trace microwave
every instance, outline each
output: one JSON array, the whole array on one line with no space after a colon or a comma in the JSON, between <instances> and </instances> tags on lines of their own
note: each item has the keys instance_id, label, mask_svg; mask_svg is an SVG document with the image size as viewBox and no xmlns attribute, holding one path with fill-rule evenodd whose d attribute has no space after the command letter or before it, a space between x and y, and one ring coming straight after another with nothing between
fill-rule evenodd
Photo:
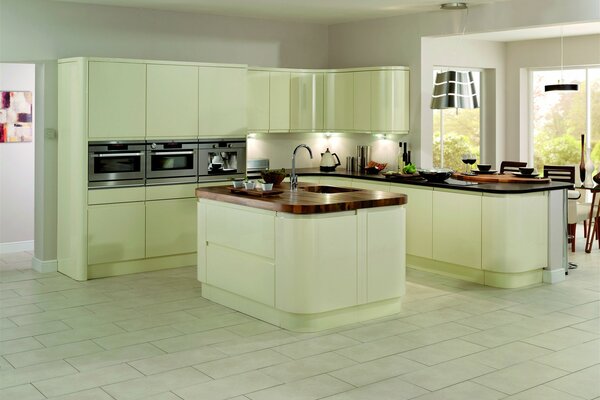
<instances>
[{"instance_id":1,"label":"microwave","mask_svg":"<svg viewBox=\"0 0 600 400\"><path fill-rule=\"evenodd\" d=\"M104 142L90 142L88 148L88 187L92 188L97 187L128 186L143 186L145 183L145 142L135 141L106 141Z\"/></svg>"}]
</instances>

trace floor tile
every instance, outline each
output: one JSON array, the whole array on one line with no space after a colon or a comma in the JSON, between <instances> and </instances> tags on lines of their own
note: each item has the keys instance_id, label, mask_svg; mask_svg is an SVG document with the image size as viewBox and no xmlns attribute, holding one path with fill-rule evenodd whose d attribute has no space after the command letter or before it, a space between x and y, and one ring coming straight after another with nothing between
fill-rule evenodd
<instances>
[{"instance_id":1,"label":"floor tile","mask_svg":"<svg viewBox=\"0 0 600 400\"><path fill-rule=\"evenodd\" d=\"M282 399L291 400L311 400L318 399L338 393L352 389L353 386L327 375L321 375L313 377L276 386L251 393L245 396L253 400L278 400Z\"/></svg>"},{"instance_id":2,"label":"floor tile","mask_svg":"<svg viewBox=\"0 0 600 400\"><path fill-rule=\"evenodd\" d=\"M473 315L462 311L454 310L449 308L422 313L410 316L403 319L405 322L416 325L422 327L427 327L466 318Z\"/></svg>"},{"instance_id":3,"label":"floor tile","mask_svg":"<svg viewBox=\"0 0 600 400\"><path fill-rule=\"evenodd\" d=\"M0 310L0 318L11 317L22 315L42 312L43 309L34 304L26 304L24 305L20 305L7 307L3 306Z\"/></svg>"},{"instance_id":4,"label":"floor tile","mask_svg":"<svg viewBox=\"0 0 600 400\"><path fill-rule=\"evenodd\" d=\"M335 350L359 344L360 342L339 334L332 334L311 339L299 341L274 348L275 350L291 358L295 359L302 358Z\"/></svg>"},{"instance_id":5,"label":"floor tile","mask_svg":"<svg viewBox=\"0 0 600 400\"><path fill-rule=\"evenodd\" d=\"M557 368L567 371L573 372L600 363L600 339L591 341L568 348L542 357L536 358L537 362Z\"/></svg>"},{"instance_id":6,"label":"floor tile","mask_svg":"<svg viewBox=\"0 0 600 400\"><path fill-rule=\"evenodd\" d=\"M550 381L567 374L568 372L531 361L511 366L479 377L473 380L475 382L507 394L515 394Z\"/></svg>"},{"instance_id":7,"label":"floor tile","mask_svg":"<svg viewBox=\"0 0 600 400\"><path fill-rule=\"evenodd\" d=\"M600 335L600 318L596 318L591 320L584 322L572 325L571 326L572 328L582 330L599 335Z\"/></svg>"},{"instance_id":8,"label":"floor tile","mask_svg":"<svg viewBox=\"0 0 600 400\"><path fill-rule=\"evenodd\" d=\"M422 346L413 341L399 336L391 336L393 337L386 338L349 347L336 351L339 354L358 362L365 362L410 350Z\"/></svg>"},{"instance_id":9,"label":"floor tile","mask_svg":"<svg viewBox=\"0 0 600 400\"><path fill-rule=\"evenodd\" d=\"M299 380L333 371L339 370L356 364L355 362L347 358L334 353L326 353L297 360L279 364L269 367L261 369L261 372L274 378L280 382L289 382Z\"/></svg>"},{"instance_id":10,"label":"floor tile","mask_svg":"<svg viewBox=\"0 0 600 400\"><path fill-rule=\"evenodd\" d=\"M251 371L291 361L291 359L275 351L269 349L265 349L250 353L245 353L237 356L233 356L203 363L193 366L197 369L214 379L216 379Z\"/></svg>"},{"instance_id":11,"label":"floor tile","mask_svg":"<svg viewBox=\"0 0 600 400\"><path fill-rule=\"evenodd\" d=\"M254 320L248 322L231 326L224 328L240 336L252 336L268 332L276 331L281 329L275 326L259 320Z\"/></svg>"},{"instance_id":12,"label":"floor tile","mask_svg":"<svg viewBox=\"0 0 600 400\"><path fill-rule=\"evenodd\" d=\"M0 370L0 388L5 388L18 385L25 384L35 381L57 377L75 373L78 371L62 360L59 361L37 364L23 368Z\"/></svg>"},{"instance_id":13,"label":"floor tile","mask_svg":"<svg viewBox=\"0 0 600 400\"><path fill-rule=\"evenodd\" d=\"M346 330L339 332L343 335L362 342L366 342L375 340L419 329L421 327L410 324L402 320L393 320L374 324L370 324L349 330Z\"/></svg>"},{"instance_id":14,"label":"floor tile","mask_svg":"<svg viewBox=\"0 0 600 400\"><path fill-rule=\"evenodd\" d=\"M80 371L92 370L102 368L108 366L160 355L165 353L153 345L146 343L118 348L76 357L66 359L66 361Z\"/></svg>"},{"instance_id":15,"label":"floor tile","mask_svg":"<svg viewBox=\"0 0 600 400\"><path fill-rule=\"evenodd\" d=\"M498 310L492 312L471 316L454 322L482 330L490 329L495 327L512 323L528 318L527 316L503 310Z\"/></svg>"},{"instance_id":16,"label":"floor tile","mask_svg":"<svg viewBox=\"0 0 600 400\"><path fill-rule=\"evenodd\" d=\"M48 311L20 316L11 317L11 320L18 325L22 326L23 325L53 321L63 320L80 316L93 314L83 306L81 307L76 307L60 310Z\"/></svg>"},{"instance_id":17,"label":"floor tile","mask_svg":"<svg viewBox=\"0 0 600 400\"><path fill-rule=\"evenodd\" d=\"M174 393L185 400L194 400L198 399L207 400L222 400L279 385L281 382L271 377L259 372L255 371L211 381L180 389L173 390Z\"/></svg>"},{"instance_id":18,"label":"floor tile","mask_svg":"<svg viewBox=\"0 0 600 400\"><path fill-rule=\"evenodd\" d=\"M570 327L566 327L545 333L525 339L522 341L541 347L556 351L579 344L599 338L597 337L599 336L588 332L576 329Z\"/></svg>"},{"instance_id":19,"label":"floor tile","mask_svg":"<svg viewBox=\"0 0 600 400\"><path fill-rule=\"evenodd\" d=\"M70 357L99 352L105 350L91 341L83 341L81 342L71 343L52 347L28 351L4 356L4 358L12 364L15 368L19 368L55 360L58 360Z\"/></svg>"},{"instance_id":20,"label":"floor tile","mask_svg":"<svg viewBox=\"0 0 600 400\"><path fill-rule=\"evenodd\" d=\"M561 310L561 312L577 316L582 318L589 319L596 318L600 317L600 300L592 302Z\"/></svg>"},{"instance_id":21,"label":"floor tile","mask_svg":"<svg viewBox=\"0 0 600 400\"><path fill-rule=\"evenodd\" d=\"M105 391L118 400L144 399L151 395L157 394L199 384L210 380L210 378L198 371L192 368L184 368L163 373L105 386L102 387Z\"/></svg>"},{"instance_id":22,"label":"floor tile","mask_svg":"<svg viewBox=\"0 0 600 400\"><path fill-rule=\"evenodd\" d=\"M590 400L600 396L600 363L593 366L573 373L566 376L547 383L548 386L561 391Z\"/></svg>"},{"instance_id":23,"label":"floor tile","mask_svg":"<svg viewBox=\"0 0 600 400\"><path fill-rule=\"evenodd\" d=\"M37 349L45 347L38 341L31 337L25 337L27 338L13 339L15 340L0 341L0 356L15 353Z\"/></svg>"},{"instance_id":24,"label":"floor tile","mask_svg":"<svg viewBox=\"0 0 600 400\"><path fill-rule=\"evenodd\" d=\"M0 331L0 341L10 340L20 338L28 337L42 334L68 330L69 326L60 321L52 321L50 322L37 323L11 328L7 328Z\"/></svg>"},{"instance_id":25,"label":"floor tile","mask_svg":"<svg viewBox=\"0 0 600 400\"><path fill-rule=\"evenodd\" d=\"M551 351L544 348L521 342L515 342L490 349L468 356L468 359L478 362L496 369L501 369L533 359L551 353Z\"/></svg>"},{"instance_id":26,"label":"floor tile","mask_svg":"<svg viewBox=\"0 0 600 400\"><path fill-rule=\"evenodd\" d=\"M113 324L107 324L103 325L100 325L75 329L53 333L34 336L36 339L47 347L55 346L63 344L81 341L89 339L94 339L112 335L125 332L124 330Z\"/></svg>"},{"instance_id":27,"label":"floor tile","mask_svg":"<svg viewBox=\"0 0 600 400\"><path fill-rule=\"evenodd\" d=\"M391 378L400 375L418 370L427 367L419 363L405 358L400 355L394 355L363 363L358 364L331 372L328 374L356 386L362 386L379 381Z\"/></svg>"},{"instance_id":28,"label":"floor tile","mask_svg":"<svg viewBox=\"0 0 600 400\"><path fill-rule=\"evenodd\" d=\"M240 324L252 321L253 319L243 314L235 312L237 313L230 313L224 314L201 318L191 318L187 321L173 324L171 326L175 329L184 333L192 333L206 331Z\"/></svg>"},{"instance_id":29,"label":"floor tile","mask_svg":"<svg viewBox=\"0 0 600 400\"><path fill-rule=\"evenodd\" d=\"M85 390L80 392L72 393L64 396L52 397L51 400L113 400L115 399L98 387L93 389Z\"/></svg>"},{"instance_id":30,"label":"floor tile","mask_svg":"<svg viewBox=\"0 0 600 400\"><path fill-rule=\"evenodd\" d=\"M151 375L162 372L191 366L209 361L220 359L227 357L225 354L211 347L201 347L201 348L172 353L164 354L135 361L130 362L129 364L145 375Z\"/></svg>"},{"instance_id":31,"label":"floor tile","mask_svg":"<svg viewBox=\"0 0 600 400\"><path fill-rule=\"evenodd\" d=\"M262 334L241 338L237 338L213 345L214 347L223 352L230 355L234 355L241 354L274 347L297 341L295 337L288 333L282 330L270 332Z\"/></svg>"},{"instance_id":32,"label":"floor tile","mask_svg":"<svg viewBox=\"0 0 600 400\"><path fill-rule=\"evenodd\" d=\"M485 374L494 371L494 369L474 361L462 358L439 364L400 376L401 379L431 391L435 391Z\"/></svg>"},{"instance_id":33,"label":"floor tile","mask_svg":"<svg viewBox=\"0 0 600 400\"><path fill-rule=\"evenodd\" d=\"M407 382L398 378L394 378L382 381L351 390L326 398L330 400L362 400L366 399L389 400L401 400L414 398L427 392L427 390Z\"/></svg>"},{"instance_id":34,"label":"floor tile","mask_svg":"<svg viewBox=\"0 0 600 400\"><path fill-rule=\"evenodd\" d=\"M550 387L546 385L541 385L536 387L535 387L511 396L505 397L504 400L582 400L582 398L573 396L567 393Z\"/></svg>"},{"instance_id":35,"label":"floor tile","mask_svg":"<svg viewBox=\"0 0 600 400\"><path fill-rule=\"evenodd\" d=\"M83 372L71 375L40 381L34 381L33 384L37 389L47 397L55 397L71 393L83 391L118 382L120 382L142 377L143 375L135 369L125 364L101 368L96 370Z\"/></svg>"},{"instance_id":36,"label":"floor tile","mask_svg":"<svg viewBox=\"0 0 600 400\"><path fill-rule=\"evenodd\" d=\"M447 340L461 337L472 333L479 332L477 329L466 326L453 322L449 322L425 328L423 328L398 335L399 338L407 340L420 346L423 346L432 344Z\"/></svg>"},{"instance_id":37,"label":"floor tile","mask_svg":"<svg viewBox=\"0 0 600 400\"><path fill-rule=\"evenodd\" d=\"M170 353L175 352L202 347L208 345L224 342L239 337L231 332L224 329L215 329L215 330L176 336L171 338L153 341L152 344L166 352Z\"/></svg>"},{"instance_id":38,"label":"floor tile","mask_svg":"<svg viewBox=\"0 0 600 400\"><path fill-rule=\"evenodd\" d=\"M466 381L443 389L416 397L415 400L466 400L470 399L477 400L495 400L504 398L505 394L486 387L470 381Z\"/></svg>"},{"instance_id":39,"label":"floor tile","mask_svg":"<svg viewBox=\"0 0 600 400\"><path fill-rule=\"evenodd\" d=\"M402 357L410 359L426 365L431 366L436 364L465 356L470 354L479 352L487 349L488 348L458 339L454 339L442 342L401 353Z\"/></svg>"},{"instance_id":40,"label":"floor tile","mask_svg":"<svg viewBox=\"0 0 600 400\"><path fill-rule=\"evenodd\" d=\"M131 319L114 322L114 324L126 331L136 331L156 327L191 321L192 320L196 320L196 318L183 311L179 311L175 312L147 315L145 315L141 318Z\"/></svg>"},{"instance_id":41,"label":"floor tile","mask_svg":"<svg viewBox=\"0 0 600 400\"><path fill-rule=\"evenodd\" d=\"M35 387L29 384L24 385L16 386L10 388L0 389L0 399L4 399L9 400L13 399L16 400L40 400L45 398Z\"/></svg>"},{"instance_id":42,"label":"floor tile","mask_svg":"<svg viewBox=\"0 0 600 400\"><path fill-rule=\"evenodd\" d=\"M111 349L149 342L182 335L180 334L182 333L170 327L157 327L144 330L117 334L96 339L94 341L105 349Z\"/></svg>"}]
</instances>

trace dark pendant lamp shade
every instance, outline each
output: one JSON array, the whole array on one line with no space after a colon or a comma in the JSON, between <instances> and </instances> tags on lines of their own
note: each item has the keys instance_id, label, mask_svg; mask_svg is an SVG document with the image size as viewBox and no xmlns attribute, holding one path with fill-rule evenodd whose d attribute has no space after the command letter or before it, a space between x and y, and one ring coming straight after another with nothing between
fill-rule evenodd
<instances>
[{"instance_id":1,"label":"dark pendant lamp shade","mask_svg":"<svg viewBox=\"0 0 600 400\"><path fill-rule=\"evenodd\" d=\"M437 73L431 103L431 109L463 108L468 109L479 108L472 71L464 72L451 70Z\"/></svg>"},{"instance_id":2,"label":"dark pendant lamp shade","mask_svg":"<svg viewBox=\"0 0 600 400\"><path fill-rule=\"evenodd\" d=\"M558 91L578 91L579 89L579 85L574 83L568 83L570 84L563 83L559 83L557 84L553 84L545 85L545 92Z\"/></svg>"}]
</instances>

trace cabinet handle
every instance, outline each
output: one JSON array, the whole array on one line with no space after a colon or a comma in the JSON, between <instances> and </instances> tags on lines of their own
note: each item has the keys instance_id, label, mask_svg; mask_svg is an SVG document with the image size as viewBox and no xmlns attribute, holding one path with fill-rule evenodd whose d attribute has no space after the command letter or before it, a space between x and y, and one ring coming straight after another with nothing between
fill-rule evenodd
<instances>
[{"instance_id":1,"label":"cabinet handle","mask_svg":"<svg viewBox=\"0 0 600 400\"><path fill-rule=\"evenodd\" d=\"M143 154L140 152L136 152L138 153L107 153L93 154L93 157L121 157L136 156L140 156Z\"/></svg>"},{"instance_id":2,"label":"cabinet handle","mask_svg":"<svg viewBox=\"0 0 600 400\"><path fill-rule=\"evenodd\" d=\"M193 151L165 151L163 152L152 152L151 155L157 155L161 156L166 155L190 155L194 153Z\"/></svg>"}]
</instances>

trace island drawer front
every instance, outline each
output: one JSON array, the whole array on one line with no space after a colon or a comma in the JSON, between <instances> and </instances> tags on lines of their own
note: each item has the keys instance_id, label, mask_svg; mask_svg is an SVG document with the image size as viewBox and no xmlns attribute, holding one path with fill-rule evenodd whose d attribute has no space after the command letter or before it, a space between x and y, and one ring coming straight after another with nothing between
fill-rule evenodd
<instances>
[{"instance_id":1,"label":"island drawer front","mask_svg":"<svg viewBox=\"0 0 600 400\"><path fill-rule=\"evenodd\" d=\"M147 186L146 189L146 200L162 200L166 199L189 198L195 197L195 190L198 185L195 182L190 184L167 185Z\"/></svg>"},{"instance_id":2,"label":"island drawer front","mask_svg":"<svg viewBox=\"0 0 600 400\"><path fill-rule=\"evenodd\" d=\"M108 204L129 202L144 201L145 199L145 187L131 187L129 188L105 188L88 190L88 205Z\"/></svg>"},{"instance_id":3,"label":"island drawer front","mask_svg":"<svg viewBox=\"0 0 600 400\"><path fill-rule=\"evenodd\" d=\"M209 245L214 244L271 259L275 258L275 213L246 207L213 202L208 202L207 206L206 219L206 240ZM230 234L235 231L235 235Z\"/></svg>"},{"instance_id":4,"label":"island drawer front","mask_svg":"<svg viewBox=\"0 0 600 400\"><path fill-rule=\"evenodd\" d=\"M269 306L275 306L275 299L274 264L272 260L248 254L247 253L213 244L209 244L206 249L206 259L207 271L206 283Z\"/></svg>"}]
</instances>

